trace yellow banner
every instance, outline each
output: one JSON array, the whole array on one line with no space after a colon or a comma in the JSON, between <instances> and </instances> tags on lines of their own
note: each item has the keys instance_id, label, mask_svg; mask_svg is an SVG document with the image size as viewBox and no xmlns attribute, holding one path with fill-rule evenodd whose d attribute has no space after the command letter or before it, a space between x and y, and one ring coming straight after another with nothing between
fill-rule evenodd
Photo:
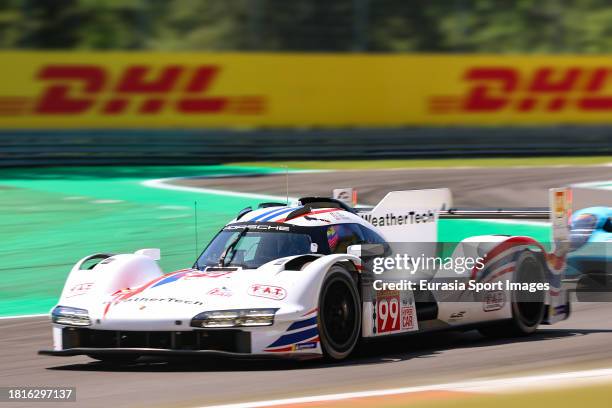
<instances>
[{"instance_id":1,"label":"yellow banner","mask_svg":"<svg viewBox=\"0 0 612 408\"><path fill-rule=\"evenodd\" d=\"M311 126L334 127L354 126L371 127L418 125L524 125L547 124L612 124L612 57L557 56L389 55L144 53L0 52L0 128L11 129L42 128L169 128L274 127Z\"/></svg>"}]
</instances>

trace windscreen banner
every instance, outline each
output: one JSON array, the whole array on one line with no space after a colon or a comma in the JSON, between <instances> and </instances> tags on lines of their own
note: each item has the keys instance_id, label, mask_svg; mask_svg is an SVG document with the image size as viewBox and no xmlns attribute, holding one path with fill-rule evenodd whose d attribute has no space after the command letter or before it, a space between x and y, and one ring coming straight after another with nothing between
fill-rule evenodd
<instances>
[{"instance_id":1,"label":"windscreen banner","mask_svg":"<svg viewBox=\"0 0 612 408\"><path fill-rule=\"evenodd\" d=\"M0 52L0 129L89 129L166 128L347 127L442 126L581 124L612 124L612 56L411 55L216 53L80 52Z\"/></svg>"}]
</instances>

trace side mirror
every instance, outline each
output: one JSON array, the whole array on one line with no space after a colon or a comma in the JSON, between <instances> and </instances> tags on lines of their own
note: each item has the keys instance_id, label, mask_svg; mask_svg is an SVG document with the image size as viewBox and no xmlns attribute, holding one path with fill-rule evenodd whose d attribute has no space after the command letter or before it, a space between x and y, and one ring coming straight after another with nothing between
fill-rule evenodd
<instances>
[{"instance_id":1,"label":"side mirror","mask_svg":"<svg viewBox=\"0 0 612 408\"><path fill-rule=\"evenodd\" d=\"M352 245L347 248L347 253L353 255L358 256L362 258L371 257L377 257L384 256L386 252L386 248L384 244L359 244L357 245Z\"/></svg>"},{"instance_id":2,"label":"side mirror","mask_svg":"<svg viewBox=\"0 0 612 408\"><path fill-rule=\"evenodd\" d=\"M135 252L135 254L140 255L142 255L150 258L155 261L157 261L161 259L161 252L159 248L147 248L145 249L141 249Z\"/></svg>"}]
</instances>

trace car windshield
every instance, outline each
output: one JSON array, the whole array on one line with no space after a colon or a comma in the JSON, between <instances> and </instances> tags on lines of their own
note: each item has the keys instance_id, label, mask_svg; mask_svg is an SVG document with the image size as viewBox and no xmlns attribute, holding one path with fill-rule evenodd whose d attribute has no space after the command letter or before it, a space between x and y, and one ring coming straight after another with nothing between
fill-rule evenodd
<instances>
[{"instance_id":1,"label":"car windshield","mask_svg":"<svg viewBox=\"0 0 612 408\"><path fill-rule=\"evenodd\" d=\"M250 269L255 269L268 262L280 258L311 253L324 253L329 251L319 243L323 232L318 228L296 228L273 226L266 230L264 224L256 225L230 225L223 229L211 242L200 256L195 265L196 268L201 269L212 266L219 266L240 267Z\"/></svg>"}]
</instances>

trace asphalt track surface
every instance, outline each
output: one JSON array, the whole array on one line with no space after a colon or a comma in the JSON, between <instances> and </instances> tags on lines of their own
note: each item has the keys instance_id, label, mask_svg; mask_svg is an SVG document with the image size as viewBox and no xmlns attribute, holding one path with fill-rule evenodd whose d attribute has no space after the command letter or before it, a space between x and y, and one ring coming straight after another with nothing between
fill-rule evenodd
<instances>
[{"instance_id":1,"label":"asphalt track surface","mask_svg":"<svg viewBox=\"0 0 612 408\"><path fill-rule=\"evenodd\" d=\"M194 406L419 385L530 373L562 371L581 368L612 367L612 303L576 304L570 319L553 326L543 326L534 336L519 339L491 340L483 338L476 332L431 334L376 341L368 344L360 354L341 364L326 364L322 362L242 361L219 359L161 361L151 360L120 366L99 363L86 357L54 357L38 356L35 351L51 346L50 326L47 318L38 317L0 320L0 386L76 386L78 406L99 407L145 407ZM351 186L359 188L362 202L374 203L390 189L452 187L456 205L526 206L546 204L545 188L583 181L612 179L612 167L583 168L425 170L382 171L294 174L290 176L290 195L297 196L296 185L302 194L328 194L332 186ZM239 191L254 191L275 194L284 193L284 178L277 176L206 180L191 179L187 184ZM73 403L53 404L73 407ZM11 405L0 402L0 407Z\"/></svg>"},{"instance_id":2,"label":"asphalt track surface","mask_svg":"<svg viewBox=\"0 0 612 408\"><path fill-rule=\"evenodd\" d=\"M513 207L546 206L548 202L547 189L577 183L612 179L612 166L578 167L474 168L445 169L357 170L315 173L301 173L289 174L289 195L295 197L313 195L329 196L333 187L352 187L357 189L359 202L366 204L376 204L390 190L426 189L447 187L452 190L455 206L500 206ZM217 188L236 191L275 194L283 196L287 193L285 174L274 175L256 175L248 177L216 178L192 178L178 181L177 184L210 188Z\"/></svg>"}]
</instances>

